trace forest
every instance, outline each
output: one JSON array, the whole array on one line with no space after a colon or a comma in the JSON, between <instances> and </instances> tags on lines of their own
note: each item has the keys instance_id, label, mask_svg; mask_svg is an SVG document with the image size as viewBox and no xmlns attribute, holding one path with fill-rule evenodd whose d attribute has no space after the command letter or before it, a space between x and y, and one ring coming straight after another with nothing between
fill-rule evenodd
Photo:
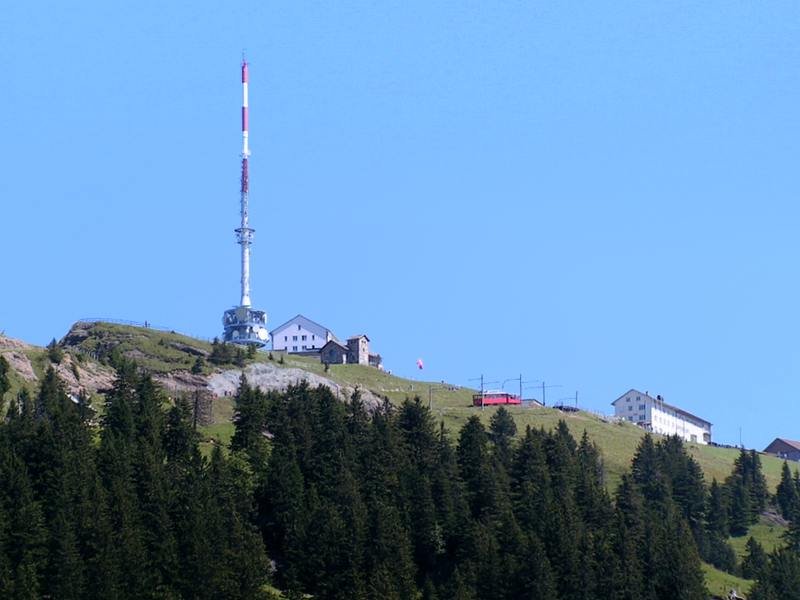
<instances>
[{"instance_id":1,"label":"forest","mask_svg":"<svg viewBox=\"0 0 800 600\"><path fill-rule=\"evenodd\" d=\"M491 600L708 599L701 561L757 581L748 598L759 600L800 600L800 479L786 464L776 495L768 494L757 453L742 450L728 479L709 483L679 438L643 438L629 469L613 492L607 491L601 454L585 433L576 440L563 420L553 431L528 428L519 432L508 410L496 409L487 427L474 415L456 432L447 431L418 398L367 410L357 394L343 403L326 387L293 386L284 392L261 392L242 379L236 397L235 432L228 447L202 447L187 400L168 398L134 362L118 359L116 383L97 413L84 398L71 399L51 368L36 390L26 390L7 400L0 428L0 597L19 599L225 598ZM782 546L769 554L751 537L744 560L738 561L728 541L730 535L743 535L768 505L778 509L790 523ZM0 356L0 399L6 395L8 365Z\"/></svg>"}]
</instances>

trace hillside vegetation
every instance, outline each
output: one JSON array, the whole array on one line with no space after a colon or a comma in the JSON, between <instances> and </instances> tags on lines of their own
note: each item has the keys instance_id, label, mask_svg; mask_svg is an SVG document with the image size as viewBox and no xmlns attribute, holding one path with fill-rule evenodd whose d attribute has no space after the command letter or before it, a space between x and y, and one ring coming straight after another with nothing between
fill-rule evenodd
<instances>
[{"instance_id":1,"label":"hillside vegetation","mask_svg":"<svg viewBox=\"0 0 800 600\"><path fill-rule=\"evenodd\" d=\"M457 442L467 423L480 424L488 431L500 411L497 407L476 408L471 403L475 390L441 382L430 382L401 378L374 368L360 365L332 365L327 368L316 359L271 352L245 353L172 332L107 323L77 323L56 347L41 348L0 337L0 355L13 360L6 379L5 407L23 388L33 393L52 366L70 391L88 398L99 417L106 409L107 396L113 387L114 368L123 359L133 359L163 386L169 398L165 410L181 398L189 400L198 389L213 393L207 422L199 428L198 448L209 458L214 448L227 452L234 437L235 386L221 393L220 381L237 383L242 372L266 390L281 390L304 379L329 386L340 399L348 401L356 389L375 411L383 397L398 408L408 399L418 397L436 423L442 422L452 444ZM507 406L503 409L516 422L516 439L522 438L527 427L545 432L561 429L577 440L585 433L598 450L597 459L602 466L600 483L613 495L640 449L645 432L631 423L609 420L590 412L562 412L554 408L534 406ZM758 519L756 514L735 537L727 538L734 567L723 567L732 573L739 573L740 565L749 558L746 543L750 536L768 553L783 547L787 532L786 521L775 513L765 513ZM742 466L740 450L684 443L685 450L701 468L707 485L714 479L721 483ZM710 592L721 595L733 587L746 594L754 583L703 563L704 576ZM770 456L760 455L760 469L768 490L774 493L781 479L782 461ZM700 553L719 566L712 547ZM791 514L791 507L781 512Z\"/></svg>"},{"instance_id":2,"label":"hillside vegetation","mask_svg":"<svg viewBox=\"0 0 800 600\"><path fill-rule=\"evenodd\" d=\"M80 356L84 364L94 362L107 363L114 351L132 359L152 373L160 375L167 388L187 389L183 382L171 384L170 379L189 372L199 358L204 359L203 376L226 369L237 368L234 364L215 366L207 362L212 347L211 343L177 333L142 327L99 322L95 323L76 323L61 342L69 359L70 355ZM442 420L451 432L456 432L473 415L477 415L486 426L497 408L487 407L482 410L470 405L475 390L446 383L407 379L364 365L331 365L327 371L317 358L283 355L261 351L246 364L269 363L281 369L298 369L349 389L358 388L389 399L396 406L407 398L420 397L425 405L429 401L434 416ZM615 488L622 473L626 471L644 432L634 424L607 422L591 412L565 413L552 408L515 407L508 407L521 432L528 426L550 430L563 418L574 437L580 437L584 429L601 450L606 472L606 485L611 491ZM700 465L709 483L713 477L721 482L731 471L739 450L686 443L687 449ZM231 421L233 409L231 396L214 399L213 420L202 429L208 438L224 443L229 440L233 430ZM763 471L770 489L774 491L780 479L782 461L772 456L761 455ZM39 379L48 365L46 349L31 346L26 352ZM17 373L12 378L12 395L25 383Z\"/></svg>"}]
</instances>

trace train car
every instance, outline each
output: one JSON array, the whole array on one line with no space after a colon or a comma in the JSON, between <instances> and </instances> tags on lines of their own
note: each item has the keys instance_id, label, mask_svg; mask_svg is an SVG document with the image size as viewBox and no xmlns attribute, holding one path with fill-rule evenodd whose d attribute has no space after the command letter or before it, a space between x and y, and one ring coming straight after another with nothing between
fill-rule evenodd
<instances>
[{"instance_id":1,"label":"train car","mask_svg":"<svg viewBox=\"0 0 800 600\"><path fill-rule=\"evenodd\" d=\"M521 398L517 395L511 393L500 391L488 391L481 394L477 394L473 395L473 405L478 407L496 405L518 405L522 404Z\"/></svg>"}]
</instances>

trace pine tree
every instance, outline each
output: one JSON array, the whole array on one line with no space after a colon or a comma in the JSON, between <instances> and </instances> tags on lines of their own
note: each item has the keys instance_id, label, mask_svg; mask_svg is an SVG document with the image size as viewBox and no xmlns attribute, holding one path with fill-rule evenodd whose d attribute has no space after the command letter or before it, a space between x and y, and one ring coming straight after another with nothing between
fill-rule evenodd
<instances>
[{"instance_id":1,"label":"pine tree","mask_svg":"<svg viewBox=\"0 0 800 600\"><path fill-rule=\"evenodd\" d=\"M594 530L598 530L607 525L612 513L612 509L609 498L605 490L603 467L599 450L595 444L589 441L588 433L584 430L577 452L577 476L575 496L582 520L586 525Z\"/></svg>"},{"instance_id":2,"label":"pine tree","mask_svg":"<svg viewBox=\"0 0 800 600\"><path fill-rule=\"evenodd\" d=\"M765 508L769 494L758 455L753 450L749 451L741 449L739 455L735 461L733 471L726 481L726 485L730 499L730 529L732 535L744 535L749 526L757 521L758 516Z\"/></svg>"},{"instance_id":3,"label":"pine tree","mask_svg":"<svg viewBox=\"0 0 800 600\"><path fill-rule=\"evenodd\" d=\"M716 534L723 538L727 538L729 534L728 519L728 500L725 487L719 485L715 478L714 478L709 489L708 504L706 512L707 524L707 529L710 534Z\"/></svg>"},{"instance_id":4,"label":"pine tree","mask_svg":"<svg viewBox=\"0 0 800 600\"><path fill-rule=\"evenodd\" d=\"M50 361L55 364L60 364L63 359L64 354L54 337L47 346L47 354Z\"/></svg>"},{"instance_id":5,"label":"pine tree","mask_svg":"<svg viewBox=\"0 0 800 600\"><path fill-rule=\"evenodd\" d=\"M729 528L731 536L741 536L746 534L749 527L752 523L756 514L752 504L752 498L749 487L743 477L739 475L734 475L726 481L727 495L729 499Z\"/></svg>"},{"instance_id":6,"label":"pine tree","mask_svg":"<svg viewBox=\"0 0 800 600\"><path fill-rule=\"evenodd\" d=\"M800 554L786 547L775 551L770 557L767 570L752 589L748 597L751 600L800 600Z\"/></svg>"},{"instance_id":7,"label":"pine tree","mask_svg":"<svg viewBox=\"0 0 800 600\"><path fill-rule=\"evenodd\" d=\"M101 482L105 491L108 520L112 534L112 546L111 563L118 566L119 588L132 596L145 597L152 589L149 585L151 574L147 567L147 556L133 461L137 439L137 428L134 413L138 400L137 389L140 379L136 366L130 362L122 359L117 362L117 377L111 392L107 395L97 458Z\"/></svg>"},{"instance_id":8,"label":"pine tree","mask_svg":"<svg viewBox=\"0 0 800 600\"><path fill-rule=\"evenodd\" d=\"M501 465L507 470L510 466L512 455L512 441L517 432L517 427L511 414L505 407L500 406L490 420L489 437L494 447L494 451Z\"/></svg>"},{"instance_id":9,"label":"pine tree","mask_svg":"<svg viewBox=\"0 0 800 600\"><path fill-rule=\"evenodd\" d=\"M220 548L220 557L213 567L221 570L221 576L217 578L217 588L209 597L221 597L239 600L264 598L263 589L268 580L269 570L262 538L252 521L255 512L253 502L255 479L248 461L234 454L226 462L219 447L214 448L209 469L210 488L218 516L219 529L216 533L215 542Z\"/></svg>"},{"instance_id":10,"label":"pine tree","mask_svg":"<svg viewBox=\"0 0 800 600\"><path fill-rule=\"evenodd\" d=\"M467 500L473 517L478 518L482 515L487 516L496 509L495 503L497 490L488 455L488 436L484 427L477 416L472 415L460 431L457 450L458 462L461 478L464 482Z\"/></svg>"},{"instance_id":11,"label":"pine tree","mask_svg":"<svg viewBox=\"0 0 800 600\"><path fill-rule=\"evenodd\" d=\"M11 569L8 558L7 552L8 538L9 534L8 529L8 518L4 506L4 502L0 499L0 597L11 597L13 590L13 582ZM0 455L4 452L6 448L0 448ZM0 461L4 460L0 457Z\"/></svg>"},{"instance_id":12,"label":"pine tree","mask_svg":"<svg viewBox=\"0 0 800 600\"><path fill-rule=\"evenodd\" d=\"M551 509L553 500L551 494L550 477L543 445L543 433L533 430L528 425L524 436L516 448L511 470L511 496L515 513L524 532L529 535L535 534L540 540L544 532L544 517Z\"/></svg>"},{"instance_id":13,"label":"pine tree","mask_svg":"<svg viewBox=\"0 0 800 600\"><path fill-rule=\"evenodd\" d=\"M429 474L433 469L437 460L437 438L433 420L429 409L422 404L420 398L416 397L413 401L406 399L401 406L397 418L397 425L402 438L404 454L408 456L410 462L420 473Z\"/></svg>"},{"instance_id":14,"label":"pine tree","mask_svg":"<svg viewBox=\"0 0 800 600\"><path fill-rule=\"evenodd\" d=\"M782 516L786 519L790 519L790 513L798 497L798 489L792 476L788 463L784 460L781 473L781 480L777 487L776 494L776 501Z\"/></svg>"},{"instance_id":15,"label":"pine tree","mask_svg":"<svg viewBox=\"0 0 800 600\"><path fill-rule=\"evenodd\" d=\"M202 356L198 356L195 360L192 366L191 371L192 374L202 374L205 366L205 362Z\"/></svg>"},{"instance_id":16,"label":"pine tree","mask_svg":"<svg viewBox=\"0 0 800 600\"><path fill-rule=\"evenodd\" d=\"M542 541L547 549L556 580L559 597L567 600L580 597L582 581L580 558L580 540L584 530L578 510L575 495L577 476L577 464L575 457L577 445L571 435L565 422L561 419L556 429L545 437L544 446L550 477L551 491L553 502L544 516Z\"/></svg>"},{"instance_id":17,"label":"pine tree","mask_svg":"<svg viewBox=\"0 0 800 600\"><path fill-rule=\"evenodd\" d=\"M297 463L294 446L290 438L288 428L277 428L267 470L266 490L263 498L261 512L265 538L277 565L278 583L289 590L300 591L298 569L304 551L303 542L307 522L304 498L305 489L303 476Z\"/></svg>"},{"instance_id":18,"label":"pine tree","mask_svg":"<svg viewBox=\"0 0 800 600\"><path fill-rule=\"evenodd\" d=\"M656 575L655 580L656 594L657 598L679 598L687 600L706 600L708 596L700 560L689 529L677 510L669 505L664 521L653 522L652 526L656 529Z\"/></svg>"},{"instance_id":19,"label":"pine tree","mask_svg":"<svg viewBox=\"0 0 800 600\"><path fill-rule=\"evenodd\" d=\"M742 577L749 579L761 579L766 575L768 567L768 557L761 544L752 537L747 540L745 557L742 558L741 571Z\"/></svg>"},{"instance_id":20,"label":"pine tree","mask_svg":"<svg viewBox=\"0 0 800 600\"><path fill-rule=\"evenodd\" d=\"M659 457L652 437L649 433L642 438L632 461L632 479L639 487L646 501L650 503L659 503L664 501L668 494L668 489L659 465Z\"/></svg>"},{"instance_id":21,"label":"pine tree","mask_svg":"<svg viewBox=\"0 0 800 600\"><path fill-rule=\"evenodd\" d=\"M266 396L259 390L250 386L243 373L235 398L235 411L233 419L235 431L231 440L231 449L235 451L244 451L249 458L254 469L261 471L267 463L268 449L267 442L264 434L266 427L268 404Z\"/></svg>"},{"instance_id":22,"label":"pine tree","mask_svg":"<svg viewBox=\"0 0 800 600\"><path fill-rule=\"evenodd\" d=\"M4 356L0 355L0 410L4 409L4 397L6 393L10 388L10 365Z\"/></svg>"},{"instance_id":23,"label":"pine tree","mask_svg":"<svg viewBox=\"0 0 800 600\"><path fill-rule=\"evenodd\" d=\"M13 579L13 598L29 598L34 599L40 597L43 580L47 565L47 533L40 503L36 500L31 484L26 466L13 452L5 451L0 457L3 461L0 465L0 488L4 501L8 523L7 552L7 565Z\"/></svg>"}]
</instances>

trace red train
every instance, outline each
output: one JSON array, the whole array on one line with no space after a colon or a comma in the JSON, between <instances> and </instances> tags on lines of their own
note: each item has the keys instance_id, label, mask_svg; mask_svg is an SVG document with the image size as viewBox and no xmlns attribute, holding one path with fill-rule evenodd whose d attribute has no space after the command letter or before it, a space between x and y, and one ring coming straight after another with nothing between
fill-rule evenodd
<instances>
[{"instance_id":1,"label":"red train","mask_svg":"<svg viewBox=\"0 0 800 600\"><path fill-rule=\"evenodd\" d=\"M521 398L517 395L506 392L498 391L488 391L481 394L473 394L473 405L476 406L503 405L518 405L522 404Z\"/></svg>"}]
</instances>

